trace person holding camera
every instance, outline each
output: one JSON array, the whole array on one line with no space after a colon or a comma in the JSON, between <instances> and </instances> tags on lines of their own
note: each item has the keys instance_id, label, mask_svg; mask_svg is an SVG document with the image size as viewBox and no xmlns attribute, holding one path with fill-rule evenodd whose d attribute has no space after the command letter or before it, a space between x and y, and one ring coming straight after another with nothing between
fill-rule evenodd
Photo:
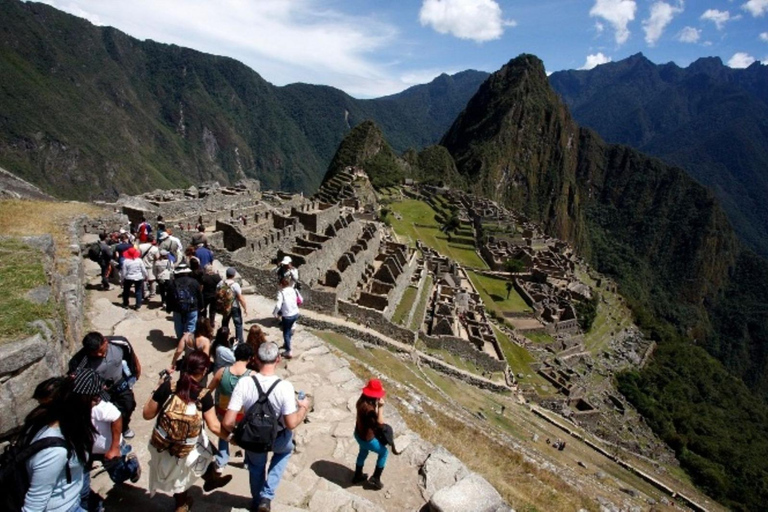
<instances>
[{"instance_id":1,"label":"person holding camera","mask_svg":"<svg viewBox=\"0 0 768 512\"><path fill-rule=\"evenodd\" d=\"M386 393L379 379L370 379L363 389L356 405L357 412L354 437L360 447L356 462L356 468L352 483L356 484L364 482L368 476L363 473L363 467L369 452L374 451L378 456L374 475L367 481L373 488L378 490L383 488L381 476L388 457L388 449L386 444L379 439L378 433L385 425L383 416L384 398Z\"/></svg>"},{"instance_id":2,"label":"person holding camera","mask_svg":"<svg viewBox=\"0 0 768 512\"><path fill-rule=\"evenodd\" d=\"M216 436L222 437L223 433L215 411L213 397L202 384L210 365L210 359L204 351L196 350L187 355L185 364L175 388L171 384L170 374L164 369L157 387L142 409L145 421L157 418L148 449L150 454L149 469L149 485L150 497L158 490L174 495L177 512L187 512L193 503L187 492L200 477L204 480L203 491L208 492L225 485L232 479L232 475L220 476L213 461L213 447L205 432L204 425Z\"/></svg>"}]
</instances>

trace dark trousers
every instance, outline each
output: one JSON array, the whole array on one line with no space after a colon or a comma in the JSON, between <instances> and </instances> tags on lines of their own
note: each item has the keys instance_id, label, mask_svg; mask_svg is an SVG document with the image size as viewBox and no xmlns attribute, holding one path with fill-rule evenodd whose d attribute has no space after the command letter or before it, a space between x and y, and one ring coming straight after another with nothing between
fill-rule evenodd
<instances>
[{"instance_id":1,"label":"dark trousers","mask_svg":"<svg viewBox=\"0 0 768 512\"><path fill-rule=\"evenodd\" d=\"M216 298L214 297L212 298L204 298L204 304L200 311L200 315L208 318L211 324L211 326L215 326L216 304Z\"/></svg>"},{"instance_id":2,"label":"dark trousers","mask_svg":"<svg viewBox=\"0 0 768 512\"><path fill-rule=\"evenodd\" d=\"M101 284L104 289L107 289L109 286L108 280L108 276L110 268L110 261L101 259L99 262L101 273Z\"/></svg>"},{"instance_id":3,"label":"dark trousers","mask_svg":"<svg viewBox=\"0 0 768 512\"><path fill-rule=\"evenodd\" d=\"M124 280L123 287L123 306L127 308L128 304L131 286L135 288L136 307L138 308L141 306L143 297L143 286L144 280Z\"/></svg>"},{"instance_id":4,"label":"dark trousers","mask_svg":"<svg viewBox=\"0 0 768 512\"><path fill-rule=\"evenodd\" d=\"M121 392L111 393L110 394L111 401L121 413L123 422L123 432L127 431L129 427L131 419L131 416L136 407L136 403L133 390L129 388Z\"/></svg>"}]
</instances>

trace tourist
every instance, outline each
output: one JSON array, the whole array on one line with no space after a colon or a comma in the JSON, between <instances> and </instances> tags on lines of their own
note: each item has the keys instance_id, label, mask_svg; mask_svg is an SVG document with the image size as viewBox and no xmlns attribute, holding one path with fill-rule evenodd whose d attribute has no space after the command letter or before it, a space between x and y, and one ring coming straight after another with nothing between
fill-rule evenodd
<instances>
[{"instance_id":1,"label":"tourist","mask_svg":"<svg viewBox=\"0 0 768 512\"><path fill-rule=\"evenodd\" d=\"M158 234L159 250L165 250L169 253L168 258L175 267L180 263L181 253L181 248L182 246L180 240L172 235L172 230L168 229Z\"/></svg>"},{"instance_id":2,"label":"tourist","mask_svg":"<svg viewBox=\"0 0 768 512\"><path fill-rule=\"evenodd\" d=\"M211 349L211 339L213 336L213 331L207 318L201 318L197 321L194 333L185 333L179 341L169 369L172 372L176 370L183 371L184 364L179 359L183 353L185 361L192 351L201 351L210 357Z\"/></svg>"},{"instance_id":3,"label":"tourist","mask_svg":"<svg viewBox=\"0 0 768 512\"><path fill-rule=\"evenodd\" d=\"M267 342L266 336L260 325L254 324L249 328L248 335L245 342L252 347L254 354L258 354L258 350L261 344ZM249 367L258 370L258 358L254 358Z\"/></svg>"},{"instance_id":4,"label":"tourist","mask_svg":"<svg viewBox=\"0 0 768 512\"><path fill-rule=\"evenodd\" d=\"M211 323L211 326L215 326L216 302L216 293L218 286L222 279L212 264L205 266L201 280L203 301L201 308L201 312L202 316L207 316Z\"/></svg>"},{"instance_id":5,"label":"tourist","mask_svg":"<svg viewBox=\"0 0 768 512\"><path fill-rule=\"evenodd\" d=\"M121 336L115 336L105 337L96 331L86 334L82 341L83 348L75 354L69 362L69 374L74 375L84 368L88 368L95 371L98 376L104 381L110 401L120 410L122 417L122 433L127 440L135 437L133 431L129 428L132 414L136 406L134 393L132 388L141 375L141 366L138 358L129 341Z\"/></svg>"},{"instance_id":6,"label":"tourist","mask_svg":"<svg viewBox=\"0 0 768 512\"><path fill-rule=\"evenodd\" d=\"M220 369L231 365L235 363L235 357L233 349L233 343L234 339L230 337L230 331L228 327L222 326L217 332L211 350L214 358L213 369L214 374Z\"/></svg>"},{"instance_id":7,"label":"tourist","mask_svg":"<svg viewBox=\"0 0 768 512\"><path fill-rule=\"evenodd\" d=\"M207 265L212 264L214 260L214 255L212 251L203 243L198 243L196 246L195 255L199 261L202 269Z\"/></svg>"},{"instance_id":8,"label":"tourist","mask_svg":"<svg viewBox=\"0 0 768 512\"><path fill-rule=\"evenodd\" d=\"M22 446L28 446L36 441L46 438L58 438L62 440L62 445L45 448L29 458L26 464L30 485L24 497L22 512L62 511L71 512L86 512L88 505L89 487L85 487L85 468L96 432L91 421L91 393L93 389L87 375L83 373L77 379L73 377L59 381L60 387L56 392L57 399L34 409L25 419L21 435ZM11 492L8 488L2 492Z\"/></svg>"},{"instance_id":9,"label":"tourist","mask_svg":"<svg viewBox=\"0 0 768 512\"><path fill-rule=\"evenodd\" d=\"M145 291L147 294L147 299L152 298L156 292L156 276L154 270L155 264L159 257L159 249L155 243L153 235L149 234L146 238L146 242L140 244L138 248L141 255L142 260L147 272L147 277L145 283Z\"/></svg>"},{"instance_id":10,"label":"tourist","mask_svg":"<svg viewBox=\"0 0 768 512\"><path fill-rule=\"evenodd\" d=\"M274 318L279 318L281 329L283 333L284 349L283 357L286 359L292 359L291 346L291 342L293 331L293 327L299 316L299 304L302 299L300 293L290 285L291 280L288 276L284 276L280 283L280 289L277 293L277 300L273 312Z\"/></svg>"},{"instance_id":11,"label":"tourist","mask_svg":"<svg viewBox=\"0 0 768 512\"><path fill-rule=\"evenodd\" d=\"M124 252L124 261L121 270L121 278L123 285L122 304L124 308L128 308L129 299L131 287L135 288L135 304L134 309L139 310L142 304L144 283L148 276L146 268L139 252L136 248L132 247Z\"/></svg>"},{"instance_id":12,"label":"tourist","mask_svg":"<svg viewBox=\"0 0 768 512\"><path fill-rule=\"evenodd\" d=\"M133 248L133 244L129 241L129 235L124 231L126 230L120 229L119 242L115 247L113 253L113 257L118 263L118 269L122 269L125 257L125 252Z\"/></svg>"},{"instance_id":13,"label":"tourist","mask_svg":"<svg viewBox=\"0 0 768 512\"><path fill-rule=\"evenodd\" d=\"M58 399L62 385L66 377L52 377L38 384L34 390L32 398L37 401L39 405L47 405Z\"/></svg>"},{"instance_id":14,"label":"tourist","mask_svg":"<svg viewBox=\"0 0 768 512\"><path fill-rule=\"evenodd\" d=\"M179 341L185 333L191 333L195 331L197 322L199 306L202 302L202 294L198 283L191 275L191 271L187 265L182 263L176 269L174 273L174 279L169 283L166 299L166 310L173 313L175 333Z\"/></svg>"},{"instance_id":15,"label":"tourist","mask_svg":"<svg viewBox=\"0 0 768 512\"><path fill-rule=\"evenodd\" d=\"M111 270L112 250L107 241L107 236L106 232L101 232L99 235L99 246L100 250L97 262L100 268L101 280L101 285L103 290L109 290L110 288L108 280Z\"/></svg>"},{"instance_id":16,"label":"tourist","mask_svg":"<svg viewBox=\"0 0 768 512\"><path fill-rule=\"evenodd\" d=\"M245 450L245 462L249 471L250 489L253 501L251 508L260 512L268 512L273 499L294 447L292 430L301 425L306 416L309 406L309 399L296 400L293 386L289 381L279 379L275 372L276 366L280 362L279 349L274 342L266 342L259 347L258 358L260 362L260 371L251 378L240 379L233 391L223 423L223 430L230 433L234 430L238 414L249 410L257 401L262 393L266 393L272 409L278 416L279 431L272 447L272 457L267 470L267 454Z\"/></svg>"},{"instance_id":17,"label":"tourist","mask_svg":"<svg viewBox=\"0 0 768 512\"><path fill-rule=\"evenodd\" d=\"M292 258L289 256L284 256L279 265L276 271L279 284L285 277L288 277L290 286L300 288L299 283L299 276L298 269L292 265Z\"/></svg>"},{"instance_id":18,"label":"tourist","mask_svg":"<svg viewBox=\"0 0 768 512\"><path fill-rule=\"evenodd\" d=\"M155 276L157 285L156 292L159 296L161 301L161 306L165 307L168 285L173 275L173 266L169 259L169 252L163 248L158 254L158 258L155 262L153 272Z\"/></svg>"},{"instance_id":19,"label":"tourist","mask_svg":"<svg viewBox=\"0 0 768 512\"><path fill-rule=\"evenodd\" d=\"M141 217L141 222L138 226L136 230L138 238L140 244L147 243L148 239L152 232L152 228L150 224L145 217Z\"/></svg>"},{"instance_id":20,"label":"tourist","mask_svg":"<svg viewBox=\"0 0 768 512\"><path fill-rule=\"evenodd\" d=\"M203 243L206 247L208 243L207 237L205 233L205 227L200 223L197 228L197 232L193 235L191 241L191 245L196 247Z\"/></svg>"},{"instance_id":21,"label":"tourist","mask_svg":"<svg viewBox=\"0 0 768 512\"><path fill-rule=\"evenodd\" d=\"M231 366L223 367L215 371L212 382L208 386L211 391L215 390L216 412L220 420L224 419L232 393L240 378L249 376L252 370L247 367L254 356L254 352L251 346L247 344L241 344L234 350L234 361ZM224 439L220 439L218 445L219 452L215 457L218 469L222 470L227 464L229 459L229 443ZM241 409L236 418L236 423L240 423L244 416L244 410Z\"/></svg>"},{"instance_id":22,"label":"tourist","mask_svg":"<svg viewBox=\"0 0 768 512\"><path fill-rule=\"evenodd\" d=\"M381 381L377 379L371 379L363 389L356 405L357 414L354 433L354 437L360 447L356 462L355 473L352 480L353 484L364 482L368 476L363 473L363 467L369 452L374 451L378 456L375 471L368 483L377 490L383 488L381 476L387 460L388 454L387 446L377 438L377 433L384 424L383 411L385 391L382 386Z\"/></svg>"},{"instance_id":23,"label":"tourist","mask_svg":"<svg viewBox=\"0 0 768 512\"><path fill-rule=\"evenodd\" d=\"M219 287L227 286L233 291L233 300L230 312L222 321L222 325L228 327L230 319L234 322L236 338L239 343L243 343L243 319L247 314L247 308L240 285L235 280L236 270L230 266L226 271L226 279L219 283Z\"/></svg>"},{"instance_id":24,"label":"tourist","mask_svg":"<svg viewBox=\"0 0 768 512\"><path fill-rule=\"evenodd\" d=\"M162 215L158 215L156 221L158 240L161 240L160 235L166 231L166 227L164 219Z\"/></svg>"},{"instance_id":25,"label":"tourist","mask_svg":"<svg viewBox=\"0 0 768 512\"><path fill-rule=\"evenodd\" d=\"M186 357L186 363L176 385L172 386L170 378L163 377L143 408L143 416L145 420L157 419L148 448L150 454L149 469L149 490L151 498L157 490L174 495L176 512L188 512L193 503L187 492L201 476L205 483L203 489L207 492L225 485L232 479L231 475L224 476L217 474L211 443L206 434L203 424L216 436L222 436L220 423L215 413L213 397L201 383L205 379L210 362L208 355L201 351L194 351Z\"/></svg>"}]
</instances>

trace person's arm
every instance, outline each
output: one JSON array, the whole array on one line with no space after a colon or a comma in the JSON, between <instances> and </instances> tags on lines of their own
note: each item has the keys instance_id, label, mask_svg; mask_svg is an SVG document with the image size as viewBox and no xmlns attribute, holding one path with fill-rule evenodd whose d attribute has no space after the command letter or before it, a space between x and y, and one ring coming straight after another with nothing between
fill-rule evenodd
<instances>
[{"instance_id":1,"label":"person's arm","mask_svg":"<svg viewBox=\"0 0 768 512\"><path fill-rule=\"evenodd\" d=\"M139 360L135 350L131 349L133 360L135 367L135 373L134 377L138 380L139 380L142 372L142 368Z\"/></svg>"},{"instance_id":2,"label":"person's arm","mask_svg":"<svg viewBox=\"0 0 768 512\"><path fill-rule=\"evenodd\" d=\"M46 510L56 483L64 468L68 461L66 448L56 447L41 451L37 455L33 457L34 463L31 468L30 486L26 493L22 512L42 512ZM29 462L26 466L30 467Z\"/></svg>"},{"instance_id":3,"label":"person's arm","mask_svg":"<svg viewBox=\"0 0 768 512\"><path fill-rule=\"evenodd\" d=\"M177 347L172 358L172 361L169 370L171 373L176 370L176 365L177 361L183 352L186 344L187 338L192 333L184 333L178 342Z\"/></svg>"},{"instance_id":4,"label":"person's arm","mask_svg":"<svg viewBox=\"0 0 768 512\"><path fill-rule=\"evenodd\" d=\"M307 415L309 408L309 398L305 398L301 400L297 400L297 409L294 413L283 416L285 427L293 431L297 427L302 424Z\"/></svg>"},{"instance_id":5,"label":"person's arm","mask_svg":"<svg viewBox=\"0 0 768 512\"><path fill-rule=\"evenodd\" d=\"M222 430L222 426L218 419L216 415L215 409L216 408L212 407L203 413L203 418L209 430L216 436L226 440L229 435L229 431Z\"/></svg>"},{"instance_id":6,"label":"person's arm","mask_svg":"<svg viewBox=\"0 0 768 512\"><path fill-rule=\"evenodd\" d=\"M281 289L277 294L277 299L276 304L273 311L273 316L278 317L282 307L283 301L283 293Z\"/></svg>"},{"instance_id":7,"label":"person's arm","mask_svg":"<svg viewBox=\"0 0 768 512\"><path fill-rule=\"evenodd\" d=\"M155 399L155 395L166 382L166 379L161 377L157 387L150 396L145 405L142 411L142 416L144 420L151 420L155 418L158 414L160 409L160 405ZM170 383L168 386L170 392Z\"/></svg>"},{"instance_id":8,"label":"person's arm","mask_svg":"<svg viewBox=\"0 0 768 512\"><path fill-rule=\"evenodd\" d=\"M219 368L221 369L217 370L211 382L208 386L208 389L212 392L217 388L221 381L223 374L225 368Z\"/></svg>"},{"instance_id":9,"label":"person's arm","mask_svg":"<svg viewBox=\"0 0 768 512\"><path fill-rule=\"evenodd\" d=\"M104 456L105 460L109 460L120 456L120 443L122 432L122 427L123 423L122 416L119 416L117 420L111 422L111 444Z\"/></svg>"},{"instance_id":10,"label":"person's arm","mask_svg":"<svg viewBox=\"0 0 768 512\"><path fill-rule=\"evenodd\" d=\"M237 294L236 299L240 305L243 316L247 316L247 309L246 302L243 296L242 291L239 291L241 292Z\"/></svg>"},{"instance_id":11,"label":"person's arm","mask_svg":"<svg viewBox=\"0 0 768 512\"><path fill-rule=\"evenodd\" d=\"M383 408L385 404L384 399L380 398L377 403L377 422L379 425L383 425L385 423L383 415Z\"/></svg>"},{"instance_id":12,"label":"person's arm","mask_svg":"<svg viewBox=\"0 0 768 512\"><path fill-rule=\"evenodd\" d=\"M238 414L237 410L228 409L225 414L224 418L222 419L222 423L221 427L223 431L222 438L227 437L223 434L228 434L234 431L236 426L236 419Z\"/></svg>"}]
</instances>

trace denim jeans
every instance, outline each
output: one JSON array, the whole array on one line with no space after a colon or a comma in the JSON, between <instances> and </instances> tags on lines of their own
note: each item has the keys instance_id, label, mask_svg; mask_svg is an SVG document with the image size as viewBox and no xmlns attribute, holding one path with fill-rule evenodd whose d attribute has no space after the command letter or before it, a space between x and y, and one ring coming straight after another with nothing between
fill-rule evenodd
<instances>
[{"instance_id":1,"label":"denim jeans","mask_svg":"<svg viewBox=\"0 0 768 512\"><path fill-rule=\"evenodd\" d=\"M122 483L134 476L138 470L139 464L137 458L126 459L126 455L130 454L132 447L124 442L120 448L121 452L121 456L103 463L106 470L112 481L117 484Z\"/></svg>"},{"instance_id":2,"label":"denim jeans","mask_svg":"<svg viewBox=\"0 0 768 512\"><path fill-rule=\"evenodd\" d=\"M299 316L298 314L291 317L281 317L281 328L283 332L283 336L285 348L286 352L291 352L291 348L292 330L294 323L298 320Z\"/></svg>"},{"instance_id":3,"label":"denim jeans","mask_svg":"<svg viewBox=\"0 0 768 512\"><path fill-rule=\"evenodd\" d=\"M175 332L177 339L181 339L181 338L185 332L190 332L194 334L198 317L198 311L195 310L187 313L175 312L173 314Z\"/></svg>"},{"instance_id":4,"label":"denim jeans","mask_svg":"<svg viewBox=\"0 0 768 512\"><path fill-rule=\"evenodd\" d=\"M269 467L265 474L268 453L257 453L245 451L245 461L249 471L249 480L254 509L257 507L261 498L273 500L278 486L293 450L292 432L286 429L279 433L273 446L273 452Z\"/></svg>"},{"instance_id":5,"label":"denim jeans","mask_svg":"<svg viewBox=\"0 0 768 512\"><path fill-rule=\"evenodd\" d=\"M218 449L219 453L214 456L215 461L218 468L221 469L225 467L228 463L230 455L230 444L225 440L219 438L218 443Z\"/></svg>"},{"instance_id":6,"label":"denim jeans","mask_svg":"<svg viewBox=\"0 0 768 512\"><path fill-rule=\"evenodd\" d=\"M230 318L233 321L235 330L236 338L240 344L244 342L243 331L243 321L242 310L238 307L231 307L230 314L222 319L222 326L229 326Z\"/></svg>"},{"instance_id":7,"label":"denim jeans","mask_svg":"<svg viewBox=\"0 0 768 512\"><path fill-rule=\"evenodd\" d=\"M136 307L138 308L142 305L143 293L144 280L124 280L123 287L123 298L122 303L125 308L128 304L131 286L135 287L135 291Z\"/></svg>"},{"instance_id":8,"label":"denim jeans","mask_svg":"<svg viewBox=\"0 0 768 512\"><path fill-rule=\"evenodd\" d=\"M358 444L360 449L356 462L356 466L363 466L368 454L372 451L378 454L378 458L376 464L376 468L384 468L388 457L388 450L386 445L384 445L375 437L368 441L363 440L355 433L354 437Z\"/></svg>"}]
</instances>

